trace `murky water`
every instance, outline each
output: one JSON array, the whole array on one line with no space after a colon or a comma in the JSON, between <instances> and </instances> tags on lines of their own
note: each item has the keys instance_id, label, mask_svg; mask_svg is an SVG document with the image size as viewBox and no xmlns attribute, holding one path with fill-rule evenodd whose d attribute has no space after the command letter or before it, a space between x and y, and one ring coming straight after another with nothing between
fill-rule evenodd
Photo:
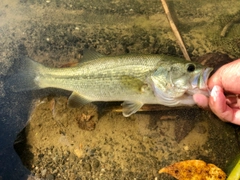
<instances>
[{"instance_id":1,"label":"murky water","mask_svg":"<svg viewBox=\"0 0 240 180\"><path fill-rule=\"evenodd\" d=\"M59 91L53 89L16 93L11 92L4 85L8 75L14 73L18 68L17 64L21 56L27 56L48 66L55 67L60 67L68 63L75 63L80 61L83 48L91 48L105 55L116 55L130 53L160 53L182 57L182 54L176 42L160 3L156 0L150 2L140 1L76 1L72 0L66 1L57 0L53 1L22 0L18 2L10 2L3 0L0 4L0 103L1 122L0 127L0 179L26 179L31 172L37 177L49 179L89 179L93 178L112 179L170 179L167 175L158 175L158 170L164 166L180 160L195 159L202 159L225 169L227 162L239 152L238 127L222 122L208 111L199 109L197 107L176 109L157 107L158 111L140 112L128 118L124 118L122 114L111 110L113 106L105 103L98 103L89 107L73 109L67 107L66 103L69 92ZM222 1L197 1L193 4L189 1L174 1L172 7L178 20L178 26L189 53L192 58L216 51L226 53L232 57L240 57L237 37L239 26L232 26L224 39L220 34L225 25L234 17L238 15L239 0L230 2ZM16 153L13 147L17 134L26 127L17 140L15 147L20 157ZM11 68L15 61L15 68Z\"/></svg>"}]
</instances>

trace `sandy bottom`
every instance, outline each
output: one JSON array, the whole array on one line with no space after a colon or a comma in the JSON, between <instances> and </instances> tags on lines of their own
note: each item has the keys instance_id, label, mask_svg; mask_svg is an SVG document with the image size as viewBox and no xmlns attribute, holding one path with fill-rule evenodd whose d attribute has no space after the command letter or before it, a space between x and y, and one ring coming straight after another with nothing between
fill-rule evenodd
<instances>
[{"instance_id":1,"label":"sandy bottom","mask_svg":"<svg viewBox=\"0 0 240 180\"><path fill-rule=\"evenodd\" d=\"M180 108L170 109L159 106L159 111L145 112L140 112L128 118L123 117L121 113L115 112L108 112L112 105L108 106L104 103L97 106L91 104L80 108L73 109L67 107L67 97L53 97L41 99L37 102L24 133L27 140L17 145L17 149L25 149L19 153L26 167L32 171L35 176L48 179L96 179L169 179L167 175L158 175L159 168L181 160L194 159L201 159L215 164L224 169L229 158L233 156L234 148L230 150L227 145L234 147L236 146L232 142L236 141L232 127L221 122L210 113L196 108Z\"/></svg>"}]
</instances>

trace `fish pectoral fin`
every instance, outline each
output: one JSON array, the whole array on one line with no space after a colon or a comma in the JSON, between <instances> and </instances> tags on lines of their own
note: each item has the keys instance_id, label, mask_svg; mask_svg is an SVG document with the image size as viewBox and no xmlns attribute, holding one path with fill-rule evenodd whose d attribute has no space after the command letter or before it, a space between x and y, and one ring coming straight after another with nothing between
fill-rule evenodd
<instances>
[{"instance_id":1,"label":"fish pectoral fin","mask_svg":"<svg viewBox=\"0 0 240 180\"><path fill-rule=\"evenodd\" d=\"M68 99L68 105L69 107L76 108L89 103L92 101L87 98L83 96L82 96L79 94L75 92L73 92Z\"/></svg>"},{"instance_id":2,"label":"fish pectoral fin","mask_svg":"<svg viewBox=\"0 0 240 180\"><path fill-rule=\"evenodd\" d=\"M125 101L121 104L123 108L122 112L123 110L123 115L124 117L128 117L133 114L137 112L143 105L143 104L144 103L140 102Z\"/></svg>"}]
</instances>

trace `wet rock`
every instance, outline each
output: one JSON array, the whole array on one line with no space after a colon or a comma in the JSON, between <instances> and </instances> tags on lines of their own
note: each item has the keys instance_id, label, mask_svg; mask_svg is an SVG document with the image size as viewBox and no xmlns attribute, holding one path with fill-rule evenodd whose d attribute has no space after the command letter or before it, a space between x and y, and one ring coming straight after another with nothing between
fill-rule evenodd
<instances>
[{"instance_id":1,"label":"wet rock","mask_svg":"<svg viewBox=\"0 0 240 180\"><path fill-rule=\"evenodd\" d=\"M210 74L212 74L217 71L217 69L221 67L223 65L233 61L234 60L227 55L228 54L223 54L219 52L215 53L208 53L204 55L197 58L194 61L198 62L206 66L213 67L214 69L212 73Z\"/></svg>"}]
</instances>

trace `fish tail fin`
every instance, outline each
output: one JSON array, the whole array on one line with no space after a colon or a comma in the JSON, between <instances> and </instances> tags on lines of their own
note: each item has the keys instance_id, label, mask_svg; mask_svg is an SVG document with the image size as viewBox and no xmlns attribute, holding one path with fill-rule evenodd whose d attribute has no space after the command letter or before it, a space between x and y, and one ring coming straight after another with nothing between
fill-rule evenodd
<instances>
[{"instance_id":1,"label":"fish tail fin","mask_svg":"<svg viewBox=\"0 0 240 180\"><path fill-rule=\"evenodd\" d=\"M40 72L40 68L42 65L26 57L20 57L22 58L16 60L19 60L15 62L13 68L13 74L8 77L7 78L5 85L8 88L12 91L15 92L27 91L28 90L40 89L36 80L36 78Z\"/></svg>"}]
</instances>

